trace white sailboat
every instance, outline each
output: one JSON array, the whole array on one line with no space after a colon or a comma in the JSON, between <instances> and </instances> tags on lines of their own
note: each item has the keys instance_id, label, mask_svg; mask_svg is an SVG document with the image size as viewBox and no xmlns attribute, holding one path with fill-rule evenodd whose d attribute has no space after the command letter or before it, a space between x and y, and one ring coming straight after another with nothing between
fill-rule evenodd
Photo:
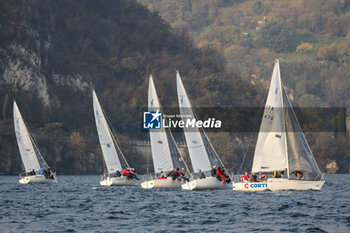
<instances>
[{"instance_id":1,"label":"white sailboat","mask_svg":"<svg viewBox=\"0 0 350 233\"><path fill-rule=\"evenodd\" d=\"M252 173L262 173L281 172L287 175L283 178L269 178L266 182L248 183L233 183L233 190L246 191L260 191L269 190L273 191L284 190L320 190L324 183L323 177L316 162L299 124L294 112L292 106L281 81L279 65L279 61L277 59L275 65L273 72L266 104L255 150L252 169ZM295 179L292 174L295 172L302 174L302 178Z\"/></svg>"},{"instance_id":2,"label":"white sailboat","mask_svg":"<svg viewBox=\"0 0 350 233\"><path fill-rule=\"evenodd\" d=\"M105 186L130 186L137 185L136 179L129 179L125 176L119 175L122 173L123 167L120 160L118 155L120 155L124 164L124 168L128 168L130 167L125 158L118 145L108 124L105 116L101 107L95 91L93 89L93 104L95 120L99 138L100 143L102 150L103 156L107 170L107 174L101 177L100 185ZM119 153L117 153L117 148L118 150Z\"/></svg>"},{"instance_id":3,"label":"white sailboat","mask_svg":"<svg viewBox=\"0 0 350 233\"><path fill-rule=\"evenodd\" d=\"M33 138L27 128L21 114L15 101L14 101L13 105L13 109L14 125L16 137L21 157L25 170L25 172L20 174L20 178L19 183L23 184L36 183L50 183L57 182L55 174L51 170L43 158Z\"/></svg>"},{"instance_id":4,"label":"white sailboat","mask_svg":"<svg viewBox=\"0 0 350 233\"><path fill-rule=\"evenodd\" d=\"M189 172L187 166L182 156L179 151L176 143L169 129L159 128L161 129L150 129L150 135L152 155L153 159L154 171L155 175L159 175L162 171L166 173L170 172L172 168L173 169L180 168L180 169L185 168L185 173ZM140 186L145 189L158 188L181 188L183 181L177 179L173 180L170 176L165 179L159 179L157 178L144 181ZM161 112L161 107L156 91L153 80L152 74L149 79L148 98L148 110L157 113Z\"/></svg>"},{"instance_id":5,"label":"white sailboat","mask_svg":"<svg viewBox=\"0 0 350 233\"><path fill-rule=\"evenodd\" d=\"M182 189L191 190L216 189L225 189L230 187L226 182L222 183L215 177L209 175L211 170L213 166L220 167L224 167L214 148L213 147L204 131L197 128L184 128L184 132L188 149L192 164L194 173L198 173L200 170L206 174L206 178L193 180L182 185ZM178 71L177 71L176 75L178 99L180 111L181 116L184 121L193 119L197 119L185 89Z\"/></svg>"}]
</instances>

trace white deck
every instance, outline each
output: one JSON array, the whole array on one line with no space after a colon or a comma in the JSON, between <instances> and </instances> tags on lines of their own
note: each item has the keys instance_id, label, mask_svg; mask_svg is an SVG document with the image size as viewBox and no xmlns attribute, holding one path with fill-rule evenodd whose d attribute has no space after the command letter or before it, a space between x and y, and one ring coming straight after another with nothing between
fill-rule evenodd
<instances>
[{"instance_id":1,"label":"white deck","mask_svg":"<svg viewBox=\"0 0 350 233\"><path fill-rule=\"evenodd\" d=\"M183 182L176 179L175 181L171 180L173 179L169 177L166 179L158 179L148 180L142 183L141 182L141 187L145 189L159 188L170 189L180 189Z\"/></svg>"},{"instance_id":2,"label":"white deck","mask_svg":"<svg viewBox=\"0 0 350 233\"><path fill-rule=\"evenodd\" d=\"M129 180L124 176L120 176L122 177L103 177L105 178L101 180L100 183L101 186L134 186L138 184L137 180L133 179L134 180Z\"/></svg>"},{"instance_id":3,"label":"white deck","mask_svg":"<svg viewBox=\"0 0 350 233\"><path fill-rule=\"evenodd\" d=\"M293 190L321 190L322 187L325 181L321 180L322 181L318 181L296 180L292 180L284 178L271 178L266 182L257 182L249 183L251 182L246 183L242 182L236 183L233 184L233 190L236 191L264 191L268 190L272 191Z\"/></svg>"},{"instance_id":4,"label":"white deck","mask_svg":"<svg viewBox=\"0 0 350 233\"><path fill-rule=\"evenodd\" d=\"M215 177L208 177L204 179L197 179L186 183L182 185L182 189L187 190L206 190L225 189L230 188L230 185L226 183L222 183Z\"/></svg>"},{"instance_id":5,"label":"white deck","mask_svg":"<svg viewBox=\"0 0 350 233\"><path fill-rule=\"evenodd\" d=\"M55 179L46 178L44 175L32 175L30 176L24 176L20 178L19 182L20 184L24 184L41 183L57 183L56 176Z\"/></svg>"}]
</instances>

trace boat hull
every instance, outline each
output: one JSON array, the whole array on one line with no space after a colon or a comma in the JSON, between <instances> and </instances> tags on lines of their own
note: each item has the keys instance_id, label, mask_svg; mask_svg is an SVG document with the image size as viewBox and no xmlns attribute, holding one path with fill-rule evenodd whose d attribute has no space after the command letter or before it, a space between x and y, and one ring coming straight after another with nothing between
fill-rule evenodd
<instances>
[{"instance_id":1,"label":"boat hull","mask_svg":"<svg viewBox=\"0 0 350 233\"><path fill-rule=\"evenodd\" d=\"M57 183L56 177L55 179L46 178L44 175L33 175L31 176L25 176L20 178L19 183L21 184L25 184L42 183Z\"/></svg>"},{"instance_id":2,"label":"boat hull","mask_svg":"<svg viewBox=\"0 0 350 233\"><path fill-rule=\"evenodd\" d=\"M243 182L233 184L233 190L236 191L264 191L268 190L272 191L293 190L321 190L322 187L325 182L324 180L318 181L294 180L290 180L285 178L272 178L267 181L268 182L242 183Z\"/></svg>"},{"instance_id":3,"label":"boat hull","mask_svg":"<svg viewBox=\"0 0 350 233\"><path fill-rule=\"evenodd\" d=\"M182 189L187 190L209 190L226 189L230 188L230 185L226 183L222 183L215 177L208 177L204 179L199 179L188 182L182 185Z\"/></svg>"},{"instance_id":4,"label":"boat hull","mask_svg":"<svg viewBox=\"0 0 350 233\"><path fill-rule=\"evenodd\" d=\"M178 180L173 181L172 178L169 178L165 179L160 179L148 180L142 183L141 182L141 187L145 189L159 188L162 189L181 189L182 182Z\"/></svg>"},{"instance_id":5,"label":"boat hull","mask_svg":"<svg viewBox=\"0 0 350 233\"><path fill-rule=\"evenodd\" d=\"M100 185L103 186L134 186L138 184L137 180L133 179L134 180L129 180L124 176L120 177L106 177L102 180L100 181Z\"/></svg>"}]
</instances>

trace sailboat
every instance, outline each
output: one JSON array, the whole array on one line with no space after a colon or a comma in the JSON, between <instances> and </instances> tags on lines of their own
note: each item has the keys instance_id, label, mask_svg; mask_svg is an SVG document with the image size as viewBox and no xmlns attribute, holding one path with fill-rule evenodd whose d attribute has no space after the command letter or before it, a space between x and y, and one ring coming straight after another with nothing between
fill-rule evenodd
<instances>
[{"instance_id":1,"label":"sailboat","mask_svg":"<svg viewBox=\"0 0 350 233\"><path fill-rule=\"evenodd\" d=\"M93 104L95 120L100 143L104 160L107 170L106 175L102 176L100 181L100 185L105 186L130 186L137 185L137 179L129 179L125 176L121 176L123 168L130 168L130 167L118 145L108 124L105 116L101 107L95 91L93 89ZM119 159L119 155L124 163L122 167L121 159Z\"/></svg>"},{"instance_id":2,"label":"sailboat","mask_svg":"<svg viewBox=\"0 0 350 233\"><path fill-rule=\"evenodd\" d=\"M187 145L194 173L198 173L200 170L206 174L206 179L197 179L187 182L182 185L182 189L189 190L217 189L225 189L230 187L227 183L223 183L219 181L216 177L210 176L210 171L214 166L224 168L223 164L209 140L204 130L196 128L184 128L184 132ZM181 117L185 121L197 118L188 97L180 76L178 70L176 73L177 87L178 99Z\"/></svg>"},{"instance_id":3,"label":"sailboat","mask_svg":"<svg viewBox=\"0 0 350 233\"><path fill-rule=\"evenodd\" d=\"M265 173L278 172L286 175L282 178L269 178L264 182L246 183L238 182L233 184L233 190L246 191L260 191L269 190L273 191L284 190L320 190L325 182L304 135L295 114L288 96L282 83L280 74L279 61L276 60L272 76L268 95L255 149L252 169L252 173ZM302 177L293 177L295 172L302 174Z\"/></svg>"},{"instance_id":4,"label":"sailboat","mask_svg":"<svg viewBox=\"0 0 350 233\"><path fill-rule=\"evenodd\" d=\"M180 168L180 169L184 168L184 173L187 174L188 172L188 168L181 154L180 153L172 134L169 129L159 128L161 129L150 129L150 136L152 156L153 158L154 172L157 177L161 172L168 173L173 169ZM175 179L174 181L170 176L165 179L159 179L157 178L144 181L141 185L143 189L161 188L165 188L180 189L183 182L183 180ZM156 91L153 80L152 76L151 74L149 78L148 99L148 108L149 112L161 113L161 107Z\"/></svg>"},{"instance_id":5,"label":"sailboat","mask_svg":"<svg viewBox=\"0 0 350 233\"><path fill-rule=\"evenodd\" d=\"M17 105L15 101L13 103L13 109L14 125L16 137L21 157L25 170L25 172L20 174L19 184L42 183L50 183L57 182L55 173L51 170L43 158L32 136L27 128Z\"/></svg>"}]
</instances>

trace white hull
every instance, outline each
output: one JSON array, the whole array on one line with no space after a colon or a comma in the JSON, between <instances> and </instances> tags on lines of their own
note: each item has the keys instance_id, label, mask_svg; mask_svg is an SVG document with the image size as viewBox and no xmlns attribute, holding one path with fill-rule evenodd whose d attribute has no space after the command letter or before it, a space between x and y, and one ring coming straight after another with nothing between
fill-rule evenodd
<instances>
[{"instance_id":1,"label":"white hull","mask_svg":"<svg viewBox=\"0 0 350 233\"><path fill-rule=\"evenodd\" d=\"M295 180L291 180L284 178L271 178L266 182L244 183L242 182L233 184L233 190L236 191L264 191L268 190L272 191L293 190L321 190L322 187L325 181L317 181Z\"/></svg>"},{"instance_id":2,"label":"white hull","mask_svg":"<svg viewBox=\"0 0 350 233\"><path fill-rule=\"evenodd\" d=\"M230 185L226 183L222 183L215 177L208 177L204 179L199 179L188 182L182 185L182 189L187 190L208 190L213 189L211 190L218 189L225 189L230 188Z\"/></svg>"},{"instance_id":3,"label":"white hull","mask_svg":"<svg viewBox=\"0 0 350 233\"><path fill-rule=\"evenodd\" d=\"M129 180L124 176L120 177L106 177L102 180L100 181L100 185L103 186L134 186L138 184L137 180L133 179L134 180Z\"/></svg>"},{"instance_id":4,"label":"white hull","mask_svg":"<svg viewBox=\"0 0 350 233\"><path fill-rule=\"evenodd\" d=\"M33 175L31 176L27 176L21 177L21 179L19 181L20 184L24 184L41 183L57 183L56 177L55 179L46 178L44 175Z\"/></svg>"},{"instance_id":5,"label":"white hull","mask_svg":"<svg viewBox=\"0 0 350 233\"><path fill-rule=\"evenodd\" d=\"M182 181L177 180L173 181L172 178L168 177L167 179L160 179L148 180L142 183L141 182L141 187L145 189L159 188L170 189L180 189L182 184Z\"/></svg>"}]
</instances>

